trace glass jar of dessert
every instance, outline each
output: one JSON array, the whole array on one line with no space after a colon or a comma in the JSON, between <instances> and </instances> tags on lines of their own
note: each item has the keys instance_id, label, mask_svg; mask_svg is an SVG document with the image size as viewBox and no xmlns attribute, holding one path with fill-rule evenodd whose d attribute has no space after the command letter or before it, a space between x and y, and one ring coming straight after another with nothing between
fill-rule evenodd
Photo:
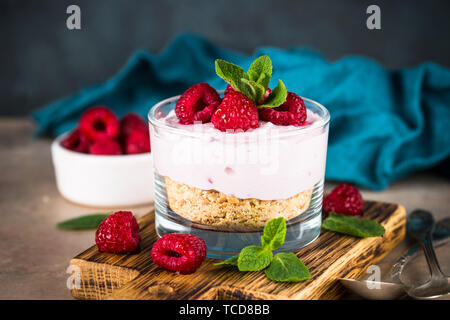
<instances>
[{"instance_id":1,"label":"glass jar of dessert","mask_svg":"<svg viewBox=\"0 0 450 320\"><path fill-rule=\"evenodd\" d=\"M199 84L189 89L182 95L162 101L153 107L149 113L150 128L155 180L155 222L157 234L161 236L168 233L189 233L199 236L206 242L209 258L226 258L238 254L244 246L259 245L264 226L271 218L284 217L287 225L285 244L278 250L292 252L313 242L319 236L321 225L322 200L329 122L330 117L326 108L314 101L287 92L281 81L278 86L263 97L246 95L239 91L240 86L232 82L227 89L223 98L206 84ZM277 98L281 103L275 107L270 103Z\"/></svg>"}]
</instances>

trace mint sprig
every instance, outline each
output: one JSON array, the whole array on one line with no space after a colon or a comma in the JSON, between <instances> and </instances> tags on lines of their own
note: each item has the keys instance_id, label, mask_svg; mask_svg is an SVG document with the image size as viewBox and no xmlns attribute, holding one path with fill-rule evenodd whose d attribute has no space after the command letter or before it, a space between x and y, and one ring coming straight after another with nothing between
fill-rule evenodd
<instances>
[{"instance_id":1,"label":"mint sprig","mask_svg":"<svg viewBox=\"0 0 450 320\"><path fill-rule=\"evenodd\" d=\"M258 104L262 100L270 82L272 74L272 61L268 55L263 55L254 60L246 73L240 66L239 66L221 59L216 59L215 64L216 74L232 86L234 90L241 92L254 102L259 107L278 107L286 101L287 93L287 89L280 79L277 86L262 104Z\"/></svg>"},{"instance_id":2,"label":"mint sprig","mask_svg":"<svg viewBox=\"0 0 450 320\"><path fill-rule=\"evenodd\" d=\"M112 213L101 214L95 213L81 216L63 221L57 224L57 227L61 229L72 230L81 230L96 229L103 220Z\"/></svg>"},{"instance_id":3,"label":"mint sprig","mask_svg":"<svg viewBox=\"0 0 450 320\"><path fill-rule=\"evenodd\" d=\"M325 229L336 232L357 237L365 238L366 237L375 237L384 235L385 231L384 227L374 220L368 219L362 219L354 217L331 212L325 220L323 221L322 226Z\"/></svg>"},{"instance_id":4,"label":"mint sprig","mask_svg":"<svg viewBox=\"0 0 450 320\"><path fill-rule=\"evenodd\" d=\"M265 269L265 273L268 278L275 281L288 282L296 282L305 280L310 278L309 270L296 256L294 253L279 253L273 257L272 251L277 249L282 246L285 240L286 230L286 220L282 217L272 219L266 223L261 241L262 245L258 246L254 245L243 248L239 254L221 262L215 263L214 266L220 266L224 265L237 266L240 271L257 271Z\"/></svg>"}]
</instances>

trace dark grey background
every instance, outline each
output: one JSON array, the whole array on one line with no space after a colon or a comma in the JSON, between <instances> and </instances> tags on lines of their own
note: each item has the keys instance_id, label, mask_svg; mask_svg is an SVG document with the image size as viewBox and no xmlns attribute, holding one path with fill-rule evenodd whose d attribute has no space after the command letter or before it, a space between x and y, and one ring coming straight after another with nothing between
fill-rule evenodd
<instances>
[{"instance_id":1,"label":"dark grey background","mask_svg":"<svg viewBox=\"0 0 450 320\"><path fill-rule=\"evenodd\" d=\"M409 67L427 59L450 67L450 0L406 1L393 0L379 1L349 0L280 0L276 1L262 0L219 1L207 0L190 1L176 0L139 1L135 0L39 0L0 0L0 61L1 65L0 88L0 115L23 115L45 103L74 92L87 85L103 81L117 71L135 49L140 48L155 52L161 51L173 37L179 33L188 31L200 34L223 46L250 54L257 46L266 45L283 47L304 46L317 49L332 61L350 53L369 56L390 68ZM66 7L71 4L79 4L82 12L82 31L69 31L66 27ZM382 30L371 31L366 28L366 7L372 3L381 6Z\"/></svg>"}]
</instances>

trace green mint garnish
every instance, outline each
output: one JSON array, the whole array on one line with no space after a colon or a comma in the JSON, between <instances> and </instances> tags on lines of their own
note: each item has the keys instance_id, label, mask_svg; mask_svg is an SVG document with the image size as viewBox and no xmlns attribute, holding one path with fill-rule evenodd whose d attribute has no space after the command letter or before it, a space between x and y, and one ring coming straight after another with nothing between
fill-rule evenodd
<instances>
[{"instance_id":1,"label":"green mint garnish","mask_svg":"<svg viewBox=\"0 0 450 320\"><path fill-rule=\"evenodd\" d=\"M272 73L272 61L268 55L263 55L258 58L252 63L247 72L248 78L253 81L257 83L262 85L266 89L268 87Z\"/></svg>"},{"instance_id":2,"label":"green mint garnish","mask_svg":"<svg viewBox=\"0 0 450 320\"><path fill-rule=\"evenodd\" d=\"M257 83L253 81L242 78L240 81L240 85L239 87L241 92L251 99L253 101L260 101L264 96L266 90L262 85Z\"/></svg>"},{"instance_id":3,"label":"green mint garnish","mask_svg":"<svg viewBox=\"0 0 450 320\"><path fill-rule=\"evenodd\" d=\"M286 101L287 95L287 90L284 84L280 79L278 83L278 84L270 94L259 107L277 107L284 103Z\"/></svg>"},{"instance_id":4,"label":"green mint garnish","mask_svg":"<svg viewBox=\"0 0 450 320\"><path fill-rule=\"evenodd\" d=\"M267 267L271 262L273 257L271 251L266 249L259 246L248 246L243 248L240 253L238 259L238 269L241 271L258 271L263 269Z\"/></svg>"},{"instance_id":5,"label":"green mint garnish","mask_svg":"<svg viewBox=\"0 0 450 320\"><path fill-rule=\"evenodd\" d=\"M110 215L110 213L106 214L100 214L94 213L96 214L91 214L78 217L72 219L66 220L57 224L58 228L69 230L81 230L96 229L103 220Z\"/></svg>"},{"instance_id":6,"label":"green mint garnish","mask_svg":"<svg viewBox=\"0 0 450 320\"><path fill-rule=\"evenodd\" d=\"M264 233L261 239L262 244L263 248L267 248L267 249L272 251L277 249L282 246L285 240L286 230L286 223L284 217L280 217L271 220L267 222L264 228Z\"/></svg>"},{"instance_id":7,"label":"green mint garnish","mask_svg":"<svg viewBox=\"0 0 450 320\"><path fill-rule=\"evenodd\" d=\"M219 59L215 61L216 74L230 84L234 90L238 91L246 95L250 99L259 107L278 107L286 101L287 89L280 79L277 86L267 98L262 105L258 105L264 96L269 84L272 74L272 63L270 58L268 55L264 55L257 58L250 66L247 73L240 67L229 62Z\"/></svg>"},{"instance_id":8,"label":"green mint garnish","mask_svg":"<svg viewBox=\"0 0 450 320\"><path fill-rule=\"evenodd\" d=\"M363 238L367 237L371 237L382 236L385 232L385 228L377 222L373 220L367 219L362 219L350 216L342 215L337 213L331 212L325 220L324 220L322 225L324 229L344 234Z\"/></svg>"},{"instance_id":9,"label":"green mint garnish","mask_svg":"<svg viewBox=\"0 0 450 320\"><path fill-rule=\"evenodd\" d=\"M238 266L238 259L239 255L235 255L228 259L217 263L212 264L215 266L226 265Z\"/></svg>"},{"instance_id":10,"label":"green mint garnish","mask_svg":"<svg viewBox=\"0 0 450 320\"><path fill-rule=\"evenodd\" d=\"M308 269L299 259L294 253L279 253L274 256L272 263L270 265L265 271L266 276L270 279L274 281L283 282L297 282L306 280L311 277Z\"/></svg>"},{"instance_id":11,"label":"green mint garnish","mask_svg":"<svg viewBox=\"0 0 450 320\"><path fill-rule=\"evenodd\" d=\"M286 220L282 217L271 219L265 224L263 235L261 238L262 246L248 246L242 249L239 255L230 258L221 262L213 264L215 266L228 265L237 266L240 271L258 271L266 268L265 273L269 279L276 281L291 282L296 282L305 280L310 278L309 272L306 266L292 253L279 253L273 257L272 251L282 246L285 240L286 230Z\"/></svg>"},{"instance_id":12,"label":"green mint garnish","mask_svg":"<svg viewBox=\"0 0 450 320\"><path fill-rule=\"evenodd\" d=\"M235 90L240 91L240 83L242 78L247 78L245 71L240 67L236 65L221 59L216 59L215 64L216 74L231 85Z\"/></svg>"}]
</instances>

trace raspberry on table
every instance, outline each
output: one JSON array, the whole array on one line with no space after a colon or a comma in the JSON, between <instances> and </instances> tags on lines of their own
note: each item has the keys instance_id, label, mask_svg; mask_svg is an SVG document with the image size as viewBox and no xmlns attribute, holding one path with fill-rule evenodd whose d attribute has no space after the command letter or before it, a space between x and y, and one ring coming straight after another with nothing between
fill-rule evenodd
<instances>
[{"instance_id":1,"label":"raspberry on table","mask_svg":"<svg viewBox=\"0 0 450 320\"><path fill-rule=\"evenodd\" d=\"M77 128L70 133L61 141L61 145L65 148L76 152L87 153L89 152L90 144L90 143L86 136L82 134Z\"/></svg>"},{"instance_id":2,"label":"raspberry on table","mask_svg":"<svg viewBox=\"0 0 450 320\"><path fill-rule=\"evenodd\" d=\"M96 141L96 140L109 138L110 139L114 139L118 136L119 132L119 121L115 114L110 110L104 106L99 106L88 109L82 116L79 121L79 130L91 141Z\"/></svg>"},{"instance_id":3,"label":"raspberry on table","mask_svg":"<svg viewBox=\"0 0 450 320\"><path fill-rule=\"evenodd\" d=\"M105 219L101 222L96 232L95 241L100 252L121 253L133 252L138 249L141 239L139 232L139 227L135 218L130 211L118 211Z\"/></svg>"},{"instance_id":4,"label":"raspberry on table","mask_svg":"<svg viewBox=\"0 0 450 320\"><path fill-rule=\"evenodd\" d=\"M216 90L206 83L199 83L189 88L181 95L176 104L175 112L181 124L191 124L195 121L200 121L203 123L209 122L213 113L221 101L220 97Z\"/></svg>"},{"instance_id":5,"label":"raspberry on table","mask_svg":"<svg viewBox=\"0 0 450 320\"><path fill-rule=\"evenodd\" d=\"M96 155L121 155L122 153L122 149L120 145L116 140L105 138L106 139L101 139L94 142L90 147L90 153Z\"/></svg>"},{"instance_id":6,"label":"raspberry on table","mask_svg":"<svg viewBox=\"0 0 450 320\"><path fill-rule=\"evenodd\" d=\"M335 188L324 198L323 203L323 210L327 213L334 212L345 215L350 215L352 216L361 215L364 206L364 202L360 193L356 187L346 184L341 184Z\"/></svg>"},{"instance_id":7,"label":"raspberry on table","mask_svg":"<svg viewBox=\"0 0 450 320\"><path fill-rule=\"evenodd\" d=\"M214 125L214 127L222 131L232 130L236 130L240 129L244 131L250 129L259 127L259 120L257 107L248 97L241 93L236 91L231 91L225 95L221 103L217 108L211 117L211 121Z\"/></svg>"},{"instance_id":8,"label":"raspberry on table","mask_svg":"<svg viewBox=\"0 0 450 320\"><path fill-rule=\"evenodd\" d=\"M155 242L152 249L151 254L154 263L165 269L182 274L188 274L192 273L202 264L206 257L207 248L205 242L200 238L191 234L177 234L174 233L165 235Z\"/></svg>"},{"instance_id":9,"label":"raspberry on table","mask_svg":"<svg viewBox=\"0 0 450 320\"><path fill-rule=\"evenodd\" d=\"M129 135L125 138L125 142L124 149L126 154L133 154L146 153L151 151L149 131L147 130L143 131L142 129L137 128L130 132Z\"/></svg>"},{"instance_id":10,"label":"raspberry on table","mask_svg":"<svg viewBox=\"0 0 450 320\"><path fill-rule=\"evenodd\" d=\"M271 122L276 125L288 126L286 125L300 126L304 124L306 120L307 114L306 108L302 98L296 94L292 92L288 92L286 100L281 106L273 108L265 107L259 109L259 115L261 120Z\"/></svg>"},{"instance_id":11,"label":"raspberry on table","mask_svg":"<svg viewBox=\"0 0 450 320\"><path fill-rule=\"evenodd\" d=\"M134 113L126 113L128 114L124 115L120 121L120 135L123 139L130 135L132 131L137 130L141 130L145 132L148 132L148 126L147 124L138 114Z\"/></svg>"}]
</instances>

